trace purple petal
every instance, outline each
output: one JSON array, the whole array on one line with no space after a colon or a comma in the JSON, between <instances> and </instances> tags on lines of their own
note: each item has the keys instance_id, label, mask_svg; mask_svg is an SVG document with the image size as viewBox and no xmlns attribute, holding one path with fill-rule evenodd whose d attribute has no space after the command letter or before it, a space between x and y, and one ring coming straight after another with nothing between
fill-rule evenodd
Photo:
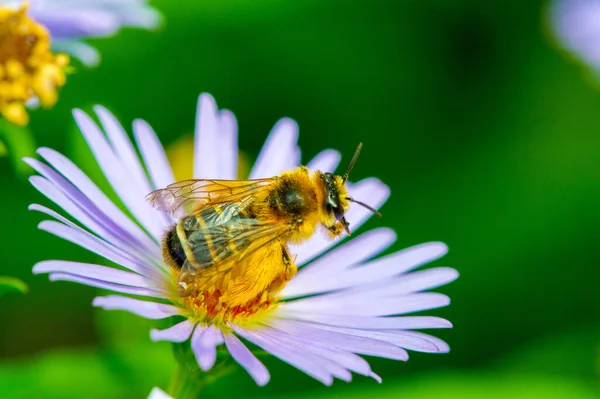
<instances>
[{"instance_id":1,"label":"purple petal","mask_svg":"<svg viewBox=\"0 0 600 399\"><path fill-rule=\"evenodd\" d=\"M60 52L65 53L81 61L86 67L94 67L98 65L100 60L100 53L93 47L80 41L72 39L63 39L52 40L52 49L56 52Z\"/></svg>"},{"instance_id":2,"label":"purple petal","mask_svg":"<svg viewBox=\"0 0 600 399\"><path fill-rule=\"evenodd\" d=\"M163 330L152 329L150 333L151 339L154 341L159 341L164 340L172 342L184 342L188 340L195 326L196 325L189 320L185 320L167 329Z\"/></svg>"},{"instance_id":3,"label":"purple petal","mask_svg":"<svg viewBox=\"0 0 600 399\"><path fill-rule=\"evenodd\" d=\"M278 175L299 165L300 161L300 153L297 145L298 133L298 125L294 120L287 118L281 118L275 125L271 131L250 174L250 179L270 177Z\"/></svg>"},{"instance_id":4,"label":"purple petal","mask_svg":"<svg viewBox=\"0 0 600 399\"><path fill-rule=\"evenodd\" d=\"M276 357L290 364L314 378L329 386L333 381L332 375L321 365L313 361L302 354L295 351L291 348L276 344L273 340L254 331L246 330L233 325L229 326L239 335L258 346L269 352Z\"/></svg>"},{"instance_id":5,"label":"purple petal","mask_svg":"<svg viewBox=\"0 0 600 399\"><path fill-rule=\"evenodd\" d=\"M270 379L270 375L267 369L247 348L234 334L226 334L224 337L225 343L229 352L236 361L239 364L247 371L257 384L259 386L263 386L267 384Z\"/></svg>"},{"instance_id":6,"label":"purple petal","mask_svg":"<svg viewBox=\"0 0 600 399\"><path fill-rule=\"evenodd\" d=\"M220 123L218 113L217 105L214 98L210 94L204 93L199 96L197 108L194 159L194 178L205 178L216 179L220 178L219 173L219 155Z\"/></svg>"},{"instance_id":7,"label":"purple petal","mask_svg":"<svg viewBox=\"0 0 600 399\"><path fill-rule=\"evenodd\" d=\"M367 203L377 209L385 202L388 197L390 192L389 188L376 178L368 178L349 186L349 192L352 197ZM310 239L299 245L290 245L291 251L297 255L296 264L302 265L320 255L339 242L339 240L329 240L317 234ZM367 220L372 216L372 213L364 208L356 205L351 207L346 217L350 224L351 231L355 231ZM346 239L345 235L340 239Z\"/></svg>"},{"instance_id":8,"label":"purple petal","mask_svg":"<svg viewBox=\"0 0 600 399\"><path fill-rule=\"evenodd\" d=\"M435 293L423 293L413 294L401 297L395 297L373 298L373 300L367 300L362 296L358 296L349 293L348 295L334 294L321 295L288 302L281 304L280 307L284 312L291 311L310 312L320 314L346 315L361 316L384 316L404 314L437 308L446 306L450 303L450 299L446 295Z\"/></svg>"},{"instance_id":9,"label":"purple petal","mask_svg":"<svg viewBox=\"0 0 600 399\"><path fill-rule=\"evenodd\" d=\"M370 373L372 374L368 375L377 381L377 382L381 384L382 382L382 378L380 376L373 372Z\"/></svg>"},{"instance_id":10,"label":"purple petal","mask_svg":"<svg viewBox=\"0 0 600 399\"><path fill-rule=\"evenodd\" d=\"M219 113L220 119L220 130L221 134L219 147L220 151L220 159L218 163L220 167L220 178L233 180L238 178L238 136L237 138L238 132L237 122L233 113L227 110L224 110Z\"/></svg>"},{"instance_id":11,"label":"purple petal","mask_svg":"<svg viewBox=\"0 0 600 399\"><path fill-rule=\"evenodd\" d=\"M139 148L146 167L153 183L153 189L158 189L163 188L175 181L172 170L163 147L155 133L149 124L142 120L138 119L133 122L133 129L137 144Z\"/></svg>"},{"instance_id":12,"label":"purple petal","mask_svg":"<svg viewBox=\"0 0 600 399\"><path fill-rule=\"evenodd\" d=\"M268 328L260 331L263 333L285 344L294 347L301 351L305 351L317 356L326 358L334 362L347 369L366 376L370 376L371 370L368 362L351 352L333 348L327 345L323 345L318 342L295 335L291 335L287 333Z\"/></svg>"},{"instance_id":13,"label":"purple petal","mask_svg":"<svg viewBox=\"0 0 600 399\"><path fill-rule=\"evenodd\" d=\"M387 330L368 330L345 328L313 324L314 327L324 330L353 336L369 338L391 343L406 349L422 352L440 352L440 348L436 345L434 341L423 336L415 336L412 332Z\"/></svg>"},{"instance_id":14,"label":"purple petal","mask_svg":"<svg viewBox=\"0 0 600 399\"><path fill-rule=\"evenodd\" d=\"M315 269L316 278L310 276L303 278L301 269L298 278L299 282L292 284L292 289L298 292L322 292L351 287L363 287L370 282L378 282L379 286L374 287L383 289L394 281L399 281L406 276L401 276L396 280L390 280L390 278L418 267L439 258L447 253L447 245L437 242L416 245L397 252L350 269L341 273L325 276L317 274L319 269ZM380 297L365 289L366 296L373 298ZM352 290L339 293L344 296L357 294Z\"/></svg>"},{"instance_id":15,"label":"purple petal","mask_svg":"<svg viewBox=\"0 0 600 399\"><path fill-rule=\"evenodd\" d=\"M300 337L312 340L317 343L339 349L349 351L360 354L369 355L404 361L408 359L408 354L402 349L392 344L380 340L343 334L318 328L312 324L299 321L283 320L275 320L268 324L274 328L285 332L291 335Z\"/></svg>"},{"instance_id":16,"label":"purple petal","mask_svg":"<svg viewBox=\"0 0 600 399\"><path fill-rule=\"evenodd\" d=\"M317 154L306 166L311 170L318 170L322 172L334 172L338 165L341 159L341 155L338 151L331 149L326 149Z\"/></svg>"},{"instance_id":17,"label":"purple petal","mask_svg":"<svg viewBox=\"0 0 600 399\"><path fill-rule=\"evenodd\" d=\"M144 193L148 193L152 190L146 174L142 167L138 156L127 134L121 125L111 113L106 108L96 105L94 109L108 138L110 145L114 151L115 156L120 160L124 170L129 174L130 180L130 184L134 185L139 192Z\"/></svg>"},{"instance_id":18,"label":"purple petal","mask_svg":"<svg viewBox=\"0 0 600 399\"><path fill-rule=\"evenodd\" d=\"M193 335L191 344L197 361L200 367L203 371L207 371L211 369L216 361L216 347L223 342L223 337L222 332L213 325L212 325L205 329L197 328Z\"/></svg>"},{"instance_id":19,"label":"purple petal","mask_svg":"<svg viewBox=\"0 0 600 399\"><path fill-rule=\"evenodd\" d=\"M117 284L109 283L90 278L63 273L51 273L49 276L50 281L68 281L113 291L125 294L143 296L147 296L157 298L168 298L168 295L151 289L126 286Z\"/></svg>"},{"instance_id":20,"label":"purple petal","mask_svg":"<svg viewBox=\"0 0 600 399\"><path fill-rule=\"evenodd\" d=\"M135 239L106 215L88 198L57 173L47 166L33 159L24 160L47 178L39 176L33 176L29 179L32 185L40 192L74 217L90 230L112 244L126 251L148 259L144 253L143 248L139 248L140 242ZM160 252L157 243L153 243L154 248L148 248L147 252L154 251L157 257Z\"/></svg>"},{"instance_id":21,"label":"purple petal","mask_svg":"<svg viewBox=\"0 0 600 399\"><path fill-rule=\"evenodd\" d=\"M97 207L119 226L123 229L139 243L150 250L159 251L157 244L128 217L93 183L89 177L67 158L61 154L51 149L41 148L37 151L47 162L67 179L85 196L91 200Z\"/></svg>"},{"instance_id":22,"label":"purple petal","mask_svg":"<svg viewBox=\"0 0 600 399\"><path fill-rule=\"evenodd\" d=\"M151 390L149 397L148 395L148 399L174 399L159 388L155 387Z\"/></svg>"},{"instance_id":23,"label":"purple petal","mask_svg":"<svg viewBox=\"0 0 600 399\"><path fill-rule=\"evenodd\" d=\"M164 231L164 226L161 222L161 218L158 213L147 204L145 200L145 193L141 193L136 189L137 185L132 184L129 172L117 157L108 143L102 132L89 116L79 110L74 110L73 114L81 131L105 176L123 203L142 225L158 239L161 237Z\"/></svg>"},{"instance_id":24,"label":"purple petal","mask_svg":"<svg viewBox=\"0 0 600 399\"><path fill-rule=\"evenodd\" d=\"M418 316L384 317L356 316L347 315L341 316L325 314L320 314L304 312L278 311L277 317L281 318L311 322L318 324L343 327L365 329L417 329L440 328L451 328L452 324L448 321L439 317L429 316Z\"/></svg>"},{"instance_id":25,"label":"purple petal","mask_svg":"<svg viewBox=\"0 0 600 399\"><path fill-rule=\"evenodd\" d=\"M66 225L55 221L43 221L38 226L39 229L46 231L56 236L80 246L130 270L147 277L151 277L152 273L148 273L151 266L144 265L132 259L117 248L73 224Z\"/></svg>"},{"instance_id":26,"label":"purple petal","mask_svg":"<svg viewBox=\"0 0 600 399\"><path fill-rule=\"evenodd\" d=\"M459 276L458 272L454 269L446 267L439 267L411 273L393 278L388 281L383 281L379 282L374 285L366 285L362 287L357 286L353 291L357 293L362 292L371 296L395 296L408 294L427 290L441 286L453 281Z\"/></svg>"},{"instance_id":27,"label":"purple petal","mask_svg":"<svg viewBox=\"0 0 600 399\"><path fill-rule=\"evenodd\" d=\"M80 234L87 235L99 245L104 247L106 251L113 250L116 255L119 256L122 263L115 262L135 272L143 275L151 279L159 280L163 279L167 271L153 263L147 263L142 259L134 257L109 243L104 241L76 225L52 210L37 204L32 204L27 209L38 211L48 215L56 219L72 229L72 231L65 231L64 233L55 227L51 230L47 228L47 224L52 221L41 222L38 227L69 241L79 244L73 234L73 232L79 232ZM107 255L104 250L97 253L103 256Z\"/></svg>"},{"instance_id":28,"label":"purple petal","mask_svg":"<svg viewBox=\"0 0 600 399\"><path fill-rule=\"evenodd\" d=\"M431 342L437 349L436 353L447 353L451 350L447 343L440 339L431 335L419 332L413 331L401 331L404 336L417 338L425 340ZM417 348L412 350L418 350Z\"/></svg>"},{"instance_id":29,"label":"purple petal","mask_svg":"<svg viewBox=\"0 0 600 399\"><path fill-rule=\"evenodd\" d=\"M379 228L364 233L327 253L315 261L301 269L293 280L282 290L282 297L287 298L329 291L331 287L338 287L336 281L340 274L344 274L344 270L361 263L380 253L390 246L396 239L396 235L393 230L386 228Z\"/></svg>"},{"instance_id":30,"label":"purple petal","mask_svg":"<svg viewBox=\"0 0 600 399\"><path fill-rule=\"evenodd\" d=\"M128 8L119 13L120 20L122 25L132 27L136 27L148 29L153 29L161 25L163 19L161 14L159 12L144 5Z\"/></svg>"},{"instance_id":31,"label":"purple petal","mask_svg":"<svg viewBox=\"0 0 600 399\"><path fill-rule=\"evenodd\" d=\"M31 10L30 15L47 28L51 33L52 37L57 38L87 37L91 36L98 37L114 35L120 26L118 19L111 13L107 11L96 10L74 9L69 10L63 7L59 10L36 10L34 6Z\"/></svg>"},{"instance_id":32,"label":"purple petal","mask_svg":"<svg viewBox=\"0 0 600 399\"><path fill-rule=\"evenodd\" d=\"M33 274L61 272L106 282L134 287L157 289L150 280L138 274L116 269L109 267L92 264L66 261L49 260L37 263L33 268Z\"/></svg>"},{"instance_id":33,"label":"purple petal","mask_svg":"<svg viewBox=\"0 0 600 399\"><path fill-rule=\"evenodd\" d=\"M107 310L124 310L130 312L148 319L162 319L180 314L180 309L175 306L142 300L135 299L116 295L110 295L112 296L96 297L91 304L94 306L101 307Z\"/></svg>"}]
</instances>

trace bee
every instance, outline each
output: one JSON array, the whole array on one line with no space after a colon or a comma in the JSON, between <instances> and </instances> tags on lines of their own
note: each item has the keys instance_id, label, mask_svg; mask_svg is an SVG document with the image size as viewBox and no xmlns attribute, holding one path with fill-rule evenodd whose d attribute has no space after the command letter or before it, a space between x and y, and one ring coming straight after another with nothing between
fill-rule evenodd
<instances>
[{"instance_id":1,"label":"bee","mask_svg":"<svg viewBox=\"0 0 600 399\"><path fill-rule=\"evenodd\" d=\"M310 238L320 226L332 239L350 231L345 215L353 201L379 215L375 209L349 196L346 183L362 147L362 142L358 147L345 174L341 176L327 172L311 171L303 165L274 177L249 180L220 180L196 179L181 181L150 193L147 197L148 202L156 208L180 217L179 221L167 231L162 242L162 254L165 262L178 276L180 295L184 297L220 290L228 293L228 306L238 306L251 301L267 292L279 291L298 271L288 248L288 243L300 243Z\"/></svg>"}]
</instances>

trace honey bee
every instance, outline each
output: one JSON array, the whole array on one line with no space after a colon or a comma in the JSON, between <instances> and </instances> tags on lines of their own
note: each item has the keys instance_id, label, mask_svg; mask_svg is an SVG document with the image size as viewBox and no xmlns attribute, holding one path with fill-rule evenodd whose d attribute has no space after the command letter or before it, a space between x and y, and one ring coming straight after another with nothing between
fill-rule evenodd
<instances>
[{"instance_id":1,"label":"honey bee","mask_svg":"<svg viewBox=\"0 0 600 399\"><path fill-rule=\"evenodd\" d=\"M163 259L178 275L180 295L184 297L222 290L228 293L228 306L238 306L251 301L267 292L279 291L298 271L288 248L288 243L300 243L311 237L321 225L331 238L339 237L344 231L350 235L349 224L344 216L353 201L379 215L375 209L349 196L346 186L348 176L356 161L362 146L362 142L358 147L345 174L341 176L327 172L311 171L303 165L274 177L249 180L220 180L194 179L177 182L162 189L151 192L147 197L148 202L156 208L182 218L166 232L162 244Z\"/></svg>"}]
</instances>

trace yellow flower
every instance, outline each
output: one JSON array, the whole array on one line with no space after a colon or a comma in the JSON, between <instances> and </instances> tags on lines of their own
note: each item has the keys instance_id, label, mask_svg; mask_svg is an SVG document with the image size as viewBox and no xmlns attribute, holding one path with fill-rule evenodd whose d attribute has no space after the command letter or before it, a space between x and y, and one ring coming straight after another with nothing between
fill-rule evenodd
<instances>
[{"instance_id":1,"label":"yellow flower","mask_svg":"<svg viewBox=\"0 0 600 399\"><path fill-rule=\"evenodd\" d=\"M66 83L65 67L69 64L69 57L64 54L55 54L50 50L51 42L50 35L47 29L30 18L27 14L27 6L25 5L17 10L0 6L0 114L11 122L20 125L28 124L29 118L25 106L27 101L37 97L42 105L47 108L53 106L58 98L57 90Z\"/></svg>"}]
</instances>

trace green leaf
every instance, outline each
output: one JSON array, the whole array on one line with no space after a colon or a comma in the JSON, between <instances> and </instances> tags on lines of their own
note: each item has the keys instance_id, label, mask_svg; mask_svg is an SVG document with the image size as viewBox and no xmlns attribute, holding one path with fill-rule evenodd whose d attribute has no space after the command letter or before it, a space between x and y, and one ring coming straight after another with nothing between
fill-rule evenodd
<instances>
[{"instance_id":1,"label":"green leaf","mask_svg":"<svg viewBox=\"0 0 600 399\"><path fill-rule=\"evenodd\" d=\"M0 276L0 296L4 295L10 292L14 292L27 293L29 289L27 285L22 281L16 278L3 276Z\"/></svg>"}]
</instances>

